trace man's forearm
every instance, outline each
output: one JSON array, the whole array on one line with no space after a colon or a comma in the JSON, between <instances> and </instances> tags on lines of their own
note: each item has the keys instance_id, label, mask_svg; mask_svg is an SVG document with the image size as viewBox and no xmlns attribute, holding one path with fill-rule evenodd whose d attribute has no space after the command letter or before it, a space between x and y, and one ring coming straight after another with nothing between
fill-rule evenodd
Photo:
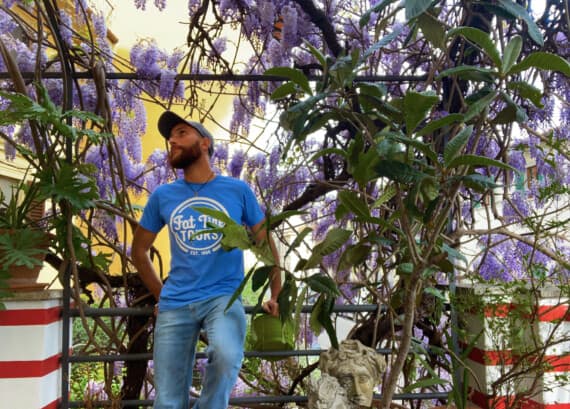
<instances>
[{"instance_id":1,"label":"man's forearm","mask_svg":"<svg viewBox=\"0 0 570 409\"><path fill-rule=\"evenodd\" d=\"M133 263L137 269L139 275L143 283L151 293L158 302L163 284L155 270L149 257L146 252L142 254L133 255Z\"/></svg>"}]
</instances>

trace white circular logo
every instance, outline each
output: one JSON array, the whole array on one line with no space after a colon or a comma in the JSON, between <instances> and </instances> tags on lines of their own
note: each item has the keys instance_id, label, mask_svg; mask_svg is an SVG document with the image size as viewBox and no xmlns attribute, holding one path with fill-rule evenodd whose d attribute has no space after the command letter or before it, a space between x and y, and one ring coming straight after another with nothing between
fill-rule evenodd
<instances>
[{"instance_id":1,"label":"white circular logo","mask_svg":"<svg viewBox=\"0 0 570 409\"><path fill-rule=\"evenodd\" d=\"M171 233L180 249L185 252L198 252L198 254L212 251L218 248L222 238L222 234L218 232L208 232L200 233L201 231L210 230L214 226L223 227L224 223L213 217L199 212L194 208L208 208L220 211L228 215L227 210L218 202L209 198L199 197L193 197L183 202L175 208L170 217L169 226Z\"/></svg>"}]
</instances>

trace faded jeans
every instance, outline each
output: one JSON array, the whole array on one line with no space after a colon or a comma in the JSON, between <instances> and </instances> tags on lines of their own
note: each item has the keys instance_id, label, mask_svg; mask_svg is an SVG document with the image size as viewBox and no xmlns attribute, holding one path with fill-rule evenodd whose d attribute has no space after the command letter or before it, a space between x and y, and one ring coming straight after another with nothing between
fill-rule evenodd
<instances>
[{"instance_id":1,"label":"faded jeans","mask_svg":"<svg viewBox=\"0 0 570 409\"><path fill-rule=\"evenodd\" d=\"M200 397L192 408L197 409L227 409L230 394L236 382L244 355L243 350L246 328L246 320L243 305L238 298L227 312L223 312L232 296L228 295L213 298L173 310L158 312L155 330L154 353L155 387L156 391L154 409L189 409L189 390L191 385L196 346L200 331L205 329L208 341L206 373L204 378Z\"/></svg>"}]
</instances>

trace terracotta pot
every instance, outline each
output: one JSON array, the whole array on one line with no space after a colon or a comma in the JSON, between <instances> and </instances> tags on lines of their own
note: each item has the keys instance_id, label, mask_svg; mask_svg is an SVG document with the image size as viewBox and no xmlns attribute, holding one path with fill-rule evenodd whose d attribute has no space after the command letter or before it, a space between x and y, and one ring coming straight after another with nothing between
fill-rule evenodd
<instances>
[{"instance_id":1,"label":"terracotta pot","mask_svg":"<svg viewBox=\"0 0 570 409\"><path fill-rule=\"evenodd\" d=\"M44 283L38 282L40 272L43 266L43 262L45 258L45 254L39 254L32 257L41 263L32 267L22 266L10 266L8 269L8 273L10 277L6 280L9 291L14 292L35 291L45 289L49 283ZM37 247L43 250L47 250L49 246L49 236L46 232L45 238Z\"/></svg>"}]
</instances>

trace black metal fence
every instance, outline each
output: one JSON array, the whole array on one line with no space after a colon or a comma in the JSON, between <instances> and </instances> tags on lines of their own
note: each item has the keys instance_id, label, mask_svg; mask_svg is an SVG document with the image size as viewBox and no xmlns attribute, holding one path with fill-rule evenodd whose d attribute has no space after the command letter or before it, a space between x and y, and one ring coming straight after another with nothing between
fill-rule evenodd
<instances>
[{"instance_id":1,"label":"black metal fence","mask_svg":"<svg viewBox=\"0 0 570 409\"><path fill-rule=\"evenodd\" d=\"M69 353L70 349L69 331L71 319L81 315L85 317L116 317L139 316L150 316L153 312L152 307L140 308L84 308L80 311L67 305L63 310L64 332L62 353L62 400L59 409L78 408L117 408L117 402L109 400L105 401L69 401L69 366L74 364L90 362L106 362L152 360L152 353L96 355L74 355ZM264 396L249 396L230 398L230 405L245 407L265 405L264 407L280 407L284 404L289 403L304 405L308 400L307 396L297 395L287 395L273 396L268 395ZM251 357L268 358L277 356L284 357L304 357L313 356L317 357L325 350L319 349L308 349L306 350L269 351L245 351L245 358ZM410 393L398 394L394 396L394 401L447 400L448 392L433 392L431 393ZM371 304L366 305L337 305L334 309L334 313L352 313L377 311L378 306ZM121 400L119 408L147 408L152 407L153 401L148 399L142 400ZM393 352L389 349L377 349L378 354L388 355ZM302 313L309 313L313 306L307 305L302 308ZM250 314L254 313L254 307L245 306L246 313ZM205 358L205 352L196 352L196 359ZM374 401L379 400L382 396L375 394ZM196 399L191 399L192 404Z\"/></svg>"}]
</instances>

